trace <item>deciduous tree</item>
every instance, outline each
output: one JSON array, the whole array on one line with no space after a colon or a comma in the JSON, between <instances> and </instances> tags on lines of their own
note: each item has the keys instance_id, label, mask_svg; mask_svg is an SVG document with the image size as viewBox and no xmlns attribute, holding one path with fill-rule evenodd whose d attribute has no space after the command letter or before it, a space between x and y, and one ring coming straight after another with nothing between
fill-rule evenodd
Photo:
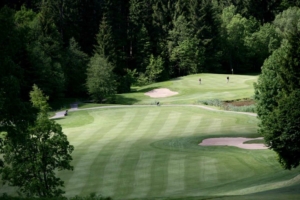
<instances>
[{"instance_id":1,"label":"deciduous tree","mask_svg":"<svg viewBox=\"0 0 300 200\"><path fill-rule=\"evenodd\" d=\"M48 102L47 104L48 97L44 96L41 90L34 84L30 97L32 105L39 112L33 125L29 125L26 130L22 130L22 140L16 140L13 138L6 136L1 142L0 147L0 151L4 159L4 166L1 168L2 180L13 186L18 186L21 192L28 196L51 197L56 197L60 196L64 193L62 189L64 184L62 180L56 176L55 171L58 170L72 170L73 168L70 164L72 158L70 154L73 151L74 147L70 145L65 134L63 134L61 126L54 121L50 120L48 115L49 107Z\"/></svg>"},{"instance_id":2,"label":"deciduous tree","mask_svg":"<svg viewBox=\"0 0 300 200\"><path fill-rule=\"evenodd\" d=\"M87 74L87 80L86 84L88 92L94 101L99 102L107 98L112 97L116 94L116 78L113 72L113 67L102 55L96 54L91 58L91 59L88 65Z\"/></svg>"},{"instance_id":3,"label":"deciduous tree","mask_svg":"<svg viewBox=\"0 0 300 200\"><path fill-rule=\"evenodd\" d=\"M299 102L300 94L300 31L297 30L296 32L288 34L287 41L284 41L280 49L276 50L268 60L264 64L262 73L257 84L255 86L258 116L261 121L259 132L263 135L268 146L278 154L279 161L285 169L290 169L299 166L300 162L300 122Z\"/></svg>"}]
</instances>

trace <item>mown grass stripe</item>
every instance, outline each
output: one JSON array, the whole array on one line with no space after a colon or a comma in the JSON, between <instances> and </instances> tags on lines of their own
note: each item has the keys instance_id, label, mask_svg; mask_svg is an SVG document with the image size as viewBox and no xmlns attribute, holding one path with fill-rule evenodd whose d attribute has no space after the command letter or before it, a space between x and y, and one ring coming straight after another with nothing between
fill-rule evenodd
<instances>
[{"instance_id":1,"label":"mown grass stripe","mask_svg":"<svg viewBox=\"0 0 300 200\"><path fill-rule=\"evenodd\" d=\"M129 136L127 136L123 142L129 142L128 145L129 146L135 142L142 137L144 133L148 131L158 115L159 115L160 112L158 111L150 111L148 114L144 115L144 119L140 123L136 130L132 132Z\"/></svg>"},{"instance_id":2,"label":"mown grass stripe","mask_svg":"<svg viewBox=\"0 0 300 200\"><path fill-rule=\"evenodd\" d=\"M116 181L118 176L121 171L121 164L123 163L124 157L126 154L126 152L119 150L113 154L112 155L110 158L108 163L106 164L105 171L103 179L103 183L101 189L106 196L110 196L114 195L115 191L114 190L116 186Z\"/></svg>"},{"instance_id":3,"label":"mown grass stripe","mask_svg":"<svg viewBox=\"0 0 300 200\"><path fill-rule=\"evenodd\" d=\"M181 113L179 112L171 112L168 116L168 117L165 121L164 125L162 127L154 137L154 139L161 139L167 137L170 133L171 135L173 129L177 124L179 120Z\"/></svg>"},{"instance_id":4,"label":"mown grass stripe","mask_svg":"<svg viewBox=\"0 0 300 200\"><path fill-rule=\"evenodd\" d=\"M68 190L68 195L79 195L86 184L87 180L88 180L89 170L97 156L99 155L103 147L107 144L112 140L118 136L118 133L122 132L122 130L124 130L134 117L135 113L130 112L126 112L124 116L123 115L123 120L116 126L102 136L99 140L95 140L95 138L91 137L86 137L84 141L82 141L82 143L88 141L90 145L89 146L86 152L80 157L82 158L78 158L78 162L74 165L74 169L73 174L69 179L66 184L68 187L65 188ZM96 128L95 132L100 132L100 130ZM91 134L92 137L95 134Z\"/></svg>"},{"instance_id":5,"label":"mown grass stripe","mask_svg":"<svg viewBox=\"0 0 300 200\"><path fill-rule=\"evenodd\" d=\"M146 197L151 187L151 168L154 156L155 156L155 152L154 152L145 151L141 152L137 165L135 169L134 175L135 175L134 185L134 189L131 195L130 194L130 198L139 198Z\"/></svg>"},{"instance_id":6,"label":"mown grass stripe","mask_svg":"<svg viewBox=\"0 0 300 200\"><path fill-rule=\"evenodd\" d=\"M168 182L167 186L166 193L169 194L176 192L183 191L185 187L184 176L185 173L184 172L185 168L184 163L185 155L179 154L171 154L170 159L169 157L168 172Z\"/></svg>"},{"instance_id":7,"label":"mown grass stripe","mask_svg":"<svg viewBox=\"0 0 300 200\"><path fill-rule=\"evenodd\" d=\"M194 135L195 131L195 129L196 131L198 127L201 122L202 118L202 116L192 116L189 122L186 126L183 133L182 132L181 136L189 136Z\"/></svg>"},{"instance_id":8,"label":"mown grass stripe","mask_svg":"<svg viewBox=\"0 0 300 200\"><path fill-rule=\"evenodd\" d=\"M150 199L156 197L167 198L171 197L186 198L190 196L205 196L209 198L215 195L221 195L228 192L233 194L256 185L266 184L273 182L288 180L294 177L295 171L282 171L276 160L273 152L264 150L254 151L249 151L231 147L204 147L198 146L198 142L204 137L245 136L256 137L257 118L214 111L201 110L190 107L168 107L161 106L133 108L133 107L101 110L97 111L101 120L96 119L90 126L77 127L80 131L91 130L85 135L89 138L92 133L93 137L83 143L74 152L75 163L79 162L81 157L86 154L91 145L96 141L101 147L102 136L108 140L89 168L83 164L82 170L88 171L88 175L84 178L85 184L79 195L87 195L93 192L106 196L110 196L114 199L141 199L145 196ZM174 190L170 189L171 176L170 159L175 155L182 154L183 166L183 190L177 189L182 187L177 185ZM154 152L150 168L150 187L144 181L142 166L139 161L142 157L141 152ZM121 131L109 132L121 122L129 118L123 116L127 112L136 112L133 120ZM112 154L116 154L114 159L121 159L113 172L117 171L116 176L105 176ZM113 178L110 195L103 190L102 185L109 178ZM164 136L156 137L163 128L169 132ZM64 180L68 180L68 171L59 174ZM73 131L68 127L66 134L72 138ZM213 119L218 119L220 128L214 129L216 125ZM108 132L116 136L109 139L105 136ZM196 123L197 117L201 117L201 121L197 127ZM75 124L80 119L76 118L69 123ZM89 153L94 154L99 153L91 148ZM66 183L67 188L72 188L71 183ZM185 137L184 132L194 135ZM195 134L192 133L192 126L195 126ZM167 128L167 120L172 127ZM177 173L173 178L176 183ZM233 132L232 127L239 131ZM159 112L157 117L153 112ZM180 117L173 116L179 113ZM97 128L100 133L94 132ZM205 162L207 166L201 167ZM209 132L208 129L217 131ZM99 122L104 119L104 123ZM205 131L209 133L203 135ZM140 179L137 174L141 174ZM201 174L202 169L204 174Z\"/></svg>"},{"instance_id":9,"label":"mown grass stripe","mask_svg":"<svg viewBox=\"0 0 300 200\"><path fill-rule=\"evenodd\" d=\"M125 156L127 155L130 150L131 146L146 133L151 126L157 115L159 115L160 111L149 111L149 113L145 114L143 119L136 130L130 134L122 141L120 143L116 148L112 154L114 156L118 155L122 155L118 157L118 163L114 164L115 160L116 159L109 159L108 163L105 168L104 173L103 181L104 179L104 181L101 188L98 188L106 195L111 196L115 193L114 192L118 186L116 183L118 182L119 174L121 170L121 165L120 165L123 161ZM110 180L109 182L105 181L109 179ZM110 167L112 166L116 166L114 168ZM112 183L114 182L115 184Z\"/></svg>"},{"instance_id":10,"label":"mown grass stripe","mask_svg":"<svg viewBox=\"0 0 300 200\"><path fill-rule=\"evenodd\" d=\"M168 175L168 167L170 155L169 153L164 153L160 152L156 154L152 165L151 174L151 189L148 196L163 196L165 193L167 187Z\"/></svg>"},{"instance_id":11,"label":"mown grass stripe","mask_svg":"<svg viewBox=\"0 0 300 200\"><path fill-rule=\"evenodd\" d=\"M199 162L199 170L200 174L199 181L203 184L208 184L206 185L213 183L217 183L218 178L217 175L217 166L216 168L217 163L216 159L207 157L201 157L201 159Z\"/></svg>"},{"instance_id":12,"label":"mown grass stripe","mask_svg":"<svg viewBox=\"0 0 300 200\"><path fill-rule=\"evenodd\" d=\"M213 118L215 119L211 119L209 124L207 128L205 129L203 133L205 134L216 133L220 132L221 131L222 123L223 120L218 118Z\"/></svg>"}]
</instances>

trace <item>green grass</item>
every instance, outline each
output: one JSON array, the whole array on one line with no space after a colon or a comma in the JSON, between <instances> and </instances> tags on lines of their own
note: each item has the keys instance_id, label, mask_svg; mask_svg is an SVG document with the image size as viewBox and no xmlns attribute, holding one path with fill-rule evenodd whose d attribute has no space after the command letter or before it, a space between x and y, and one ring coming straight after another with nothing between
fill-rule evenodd
<instances>
[{"instance_id":1,"label":"green grass","mask_svg":"<svg viewBox=\"0 0 300 200\"><path fill-rule=\"evenodd\" d=\"M299 177L295 178L299 173L299 169L288 171L283 170L277 162L275 153L269 150L246 150L233 147L205 147L197 145L204 139L211 137L258 137L257 130L257 121L256 117L240 114L230 113L219 111L208 111L197 107L179 106L140 106L136 107L112 108L103 108L73 112L65 119L58 120L63 126L69 140L75 147L73 158L74 172L60 172L59 176L65 180L67 196L87 195L93 192L118 199L141 199L145 198L172 199L181 199L197 197L210 198L244 195L253 195L259 192L266 192L300 184Z\"/></svg>"},{"instance_id":2,"label":"green grass","mask_svg":"<svg viewBox=\"0 0 300 200\"><path fill-rule=\"evenodd\" d=\"M159 101L164 104L193 104L198 103L199 100L217 99L222 100L231 100L247 98L251 98L254 94L253 83L257 81L258 76L240 75L216 74L199 74L182 77L163 82L156 83L142 87L138 87L134 88L132 93L121 94L117 95L117 103L122 104L150 104L155 101ZM148 96L144 95L144 93L156 88L167 88L173 91L179 92L179 94L171 97L163 98L152 98ZM228 84L225 77L230 76L230 81ZM201 86L198 81L198 80L200 77L202 80Z\"/></svg>"},{"instance_id":3,"label":"green grass","mask_svg":"<svg viewBox=\"0 0 300 200\"><path fill-rule=\"evenodd\" d=\"M85 110L70 111L67 117L57 120L61 125L71 144L75 146L72 163L75 171L68 171L58 172L58 176L65 181L66 196L71 197L78 195L86 196L92 193L110 196L116 199L157 199L161 200L182 199L194 200L199 199L296 199L300 197L300 168L288 171L283 170L277 161L276 154L270 150L246 150L235 147L221 146L201 146L197 145L204 139L214 137L245 137L258 138L257 125L258 121L255 116L232 112L207 110L196 106L177 104L197 104L198 100L213 99L228 100L248 98L253 96L253 82L257 81L257 76L242 76L238 75L230 76L230 83L226 84L226 75L202 74L179 78L175 80L154 84L140 88L135 88L135 92L131 93L118 95L117 102L127 104L147 104L143 106L138 105L130 106L104 106L97 104L83 104L79 106ZM163 88L165 87L180 93L176 96L159 99L153 99L144 95L144 93L155 88ZM4 192L13 193L14 189L4 185L0 190L0 194ZM162 106L151 105L156 100L160 100ZM200 76L202 80L202 84L197 83Z\"/></svg>"}]
</instances>

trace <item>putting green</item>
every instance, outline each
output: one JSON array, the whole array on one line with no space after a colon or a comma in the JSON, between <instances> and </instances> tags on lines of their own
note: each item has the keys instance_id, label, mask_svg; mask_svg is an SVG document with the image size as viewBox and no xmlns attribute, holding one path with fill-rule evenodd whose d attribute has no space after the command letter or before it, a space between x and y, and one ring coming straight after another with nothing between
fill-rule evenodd
<instances>
[{"instance_id":1,"label":"putting green","mask_svg":"<svg viewBox=\"0 0 300 200\"><path fill-rule=\"evenodd\" d=\"M179 197L183 199L195 196L209 197L229 195L244 195L273 190L300 184L299 175L299 169L288 171L283 170L276 161L276 155L271 150L247 150L234 147L219 146L207 147L197 145L205 138L214 137L257 137L257 120L255 116L218 111L211 111L195 107L163 106L133 106L121 108L107 108L70 112L68 117L57 121L62 125L69 140L75 147L73 158L74 171L65 171L57 173L65 182L66 196L87 195L93 192L118 199L136 199L160 197L164 198Z\"/></svg>"},{"instance_id":2,"label":"putting green","mask_svg":"<svg viewBox=\"0 0 300 200\"><path fill-rule=\"evenodd\" d=\"M135 88L133 93L121 94L117 95L117 102L123 104L150 104L155 101L159 101L163 104L193 104L198 102L198 100L216 99L223 100L232 100L246 98L251 98L254 94L253 83L257 81L258 76L235 75L225 74L205 74L201 74L191 75L174 79L168 81L155 83L147 86ZM167 88L175 92L180 93L176 95L164 98L152 98L145 95L145 93L152 90L158 88ZM227 76L230 76L230 80L227 84ZM201 78L201 84L199 84L199 78Z\"/></svg>"}]
</instances>

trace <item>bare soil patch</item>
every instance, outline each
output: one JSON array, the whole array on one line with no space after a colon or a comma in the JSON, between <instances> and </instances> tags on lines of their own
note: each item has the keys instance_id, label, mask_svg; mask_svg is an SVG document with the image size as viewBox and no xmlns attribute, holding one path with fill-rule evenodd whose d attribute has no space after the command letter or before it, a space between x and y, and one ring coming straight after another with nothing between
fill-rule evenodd
<instances>
[{"instance_id":1,"label":"bare soil patch","mask_svg":"<svg viewBox=\"0 0 300 200\"><path fill-rule=\"evenodd\" d=\"M170 90L166 88L162 88L158 89L155 89L145 93L145 95L149 96L153 98L161 98L166 97L173 96L178 94L178 92L175 92Z\"/></svg>"},{"instance_id":2,"label":"bare soil patch","mask_svg":"<svg viewBox=\"0 0 300 200\"><path fill-rule=\"evenodd\" d=\"M224 103L225 107L230 104L234 106L247 106L255 104L255 101L251 99L248 99L248 100L232 101L225 101Z\"/></svg>"},{"instance_id":3,"label":"bare soil patch","mask_svg":"<svg viewBox=\"0 0 300 200\"><path fill-rule=\"evenodd\" d=\"M239 148L248 149L269 149L263 144L245 144L244 142L251 140L260 140L264 138L247 138L239 137L233 138L229 137L225 137L223 138L211 138L205 139L198 145L203 146L234 146Z\"/></svg>"}]
</instances>

